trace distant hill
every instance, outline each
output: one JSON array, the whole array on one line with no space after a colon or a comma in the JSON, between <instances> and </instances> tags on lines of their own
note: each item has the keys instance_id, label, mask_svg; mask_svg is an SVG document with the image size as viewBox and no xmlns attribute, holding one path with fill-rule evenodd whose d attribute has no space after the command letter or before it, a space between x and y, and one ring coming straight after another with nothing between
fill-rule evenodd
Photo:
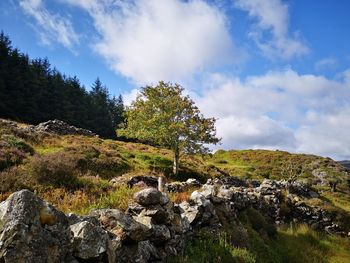
<instances>
[{"instance_id":1,"label":"distant hill","mask_svg":"<svg viewBox=\"0 0 350 263\"><path fill-rule=\"evenodd\" d=\"M344 160L343 161L339 161L337 162L346 168L350 170L350 160Z\"/></svg>"}]
</instances>

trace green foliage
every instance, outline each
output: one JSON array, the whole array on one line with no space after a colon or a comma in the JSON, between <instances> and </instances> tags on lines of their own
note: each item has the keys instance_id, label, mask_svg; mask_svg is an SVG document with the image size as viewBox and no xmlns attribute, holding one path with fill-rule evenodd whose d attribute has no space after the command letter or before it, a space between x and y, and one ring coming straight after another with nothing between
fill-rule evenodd
<instances>
[{"instance_id":1,"label":"green foliage","mask_svg":"<svg viewBox=\"0 0 350 263\"><path fill-rule=\"evenodd\" d=\"M181 153L205 153L208 149L202 145L205 143L216 143L220 140L215 137L216 132L215 127L215 118L204 118L192 100L187 96L183 96L183 88L177 84L173 85L169 83L159 82L156 87L148 86L144 87L136 100L126 112L127 122L127 126L117 131L119 135L131 138L135 138L171 149L174 153L175 167L175 175L178 171L178 161Z\"/></svg>"},{"instance_id":2,"label":"green foliage","mask_svg":"<svg viewBox=\"0 0 350 263\"><path fill-rule=\"evenodd\" d=\"M5 140L7 141L9 145L32 155L33 155L35 151L34 150L32 147L23 140L10 135L11 136L4 136Z\"/></svg>"}]
</instances>

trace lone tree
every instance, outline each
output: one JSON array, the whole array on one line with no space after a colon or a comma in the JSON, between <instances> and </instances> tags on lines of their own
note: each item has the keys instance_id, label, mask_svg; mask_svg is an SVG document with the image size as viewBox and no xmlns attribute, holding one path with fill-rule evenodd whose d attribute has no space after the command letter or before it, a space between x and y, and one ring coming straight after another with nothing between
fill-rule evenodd
<instances>
[{"instance_id":1,"label":"lone tree","mask_svg":"<svg viewBox=\"0 0 350 263\"><path fill-rule=\"evenodd\" d=\"M147 86L142 88L136 99L126 111L127 126L117 131L119 135L146 141L172 150L174 154L174 158L173 171L174 175L178 175L180 156L185 153L191 154L196 153L206 153L209 149L203 144L216 144L221 140L216 137L215 118L204 118L189 96L182 95L184 89L178 84L167 83L160 81L157 86Z\"/></svg>"}]
</instances>

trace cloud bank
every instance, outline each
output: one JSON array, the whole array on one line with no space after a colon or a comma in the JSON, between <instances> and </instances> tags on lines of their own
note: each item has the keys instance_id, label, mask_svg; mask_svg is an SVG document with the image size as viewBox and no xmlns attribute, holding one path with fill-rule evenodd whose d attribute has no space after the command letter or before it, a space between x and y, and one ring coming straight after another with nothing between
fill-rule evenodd
<instances>
[{"instance_id":1,"label":"cloud bank","mask_svg":"<svg viewBox=\"0 0 350 263\"><path fill-rule=\"evenodd\" d=\"M269 72L264 75L249 77L244 80L237 78L227 78L217 74L212 76L207 87L201 96L197 96L196 100L201 110L208 116L215 116L219 118L217 123L218 135L223 138L222 145L225 149L236 148L244 149L249 148L280 149L299 152L312 153L333 157L339 159L350 159L350 140L348 135L350 127L350 71L344 72L339 80L331 80L322 76L310 75L302 75L290 69L282 71Z\"/></svg>"}]
</instances>

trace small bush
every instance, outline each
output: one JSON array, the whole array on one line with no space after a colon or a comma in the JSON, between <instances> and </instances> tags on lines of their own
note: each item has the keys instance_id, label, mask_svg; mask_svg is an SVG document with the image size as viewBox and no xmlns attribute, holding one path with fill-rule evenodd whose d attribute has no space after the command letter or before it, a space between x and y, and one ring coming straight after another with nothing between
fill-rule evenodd
<instances>
[{"instance_id":1,"label":"small bush","mask_svg":"<svg viewBox=\"0 0 350 263\"><path fill-rule=\"evenodd\" d=\"M10 168L12 169L8 169L2 172L0 172L0 191L1 193L17 191L24 188L28 188L26 184L26 180L25 176L22 171L19 168L15 167Z\"/></svg>"},{"instance_id":2,"label":"small bush","mask_svg":"<svg viewBox=\"0 0 350 263\"><path fill-rule=\"evenodd\" d=\"M5 139L8 143L9 145L18 149L26 153L33 155L35 151L34 150L31 146L21 139L19 139L13 136L6 136Z\"/></svg>"},{"instance_id":3,"label":"small bush","mask_svg":"<svg viewBox=\"0 0 350 263\"><path fill-rule=\"evenodd\" d=\"M175 193L171 193L170 196L171 201L175 203L179 204L184 201L188 201L191 193L190 194L187 190L186 192Z\"/></svg>"},{"instance_id":4,"label":"small bush","mask_svg":"<svg viewBox=\"0 0 350 263\"><path fill-rule=\"evenodd\" d=\"M45 185L49 185L57 187L63 187L67 188L72 189L79 187L79 182L76 175L75 167L75 163L73 160L62 153L55 153L53 154L48 154L43 156L37 155L32 158L28 164L28 168L30 177L33 181L39 184Z\"/></svg>"}]
</instances>

